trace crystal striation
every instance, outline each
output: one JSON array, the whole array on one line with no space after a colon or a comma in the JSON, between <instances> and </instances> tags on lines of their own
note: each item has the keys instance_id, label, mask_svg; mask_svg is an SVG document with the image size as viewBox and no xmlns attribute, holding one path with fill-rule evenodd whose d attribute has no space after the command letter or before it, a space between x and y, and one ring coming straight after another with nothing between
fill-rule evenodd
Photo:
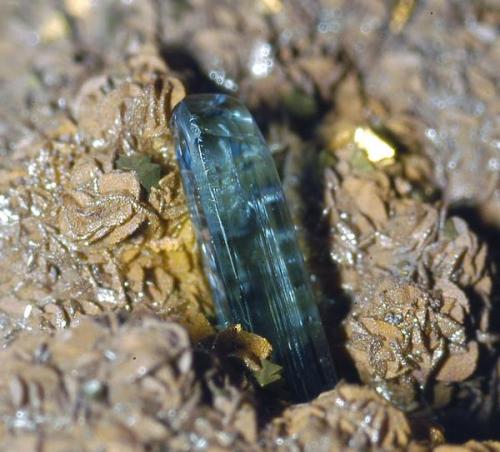
<instances>
[{"instance_id":1,"label":"crystal striation","mask_svg":"<svg viewBox=\"0 0 500 452\"><path fill-rule=\"evenodd\" d=\"M279 178L272 156L250 112L238 100L222 94L190 95L178 105L173 113L172 124L176 138L176 149L184 186L213 293L219 323L223 326L239 323L246 329L266 337L273 345L273 359L283 366L285 379L292 396L298 401L307 400L335 384L336 378L327 343Z\"/></svg>"}]
</instances>

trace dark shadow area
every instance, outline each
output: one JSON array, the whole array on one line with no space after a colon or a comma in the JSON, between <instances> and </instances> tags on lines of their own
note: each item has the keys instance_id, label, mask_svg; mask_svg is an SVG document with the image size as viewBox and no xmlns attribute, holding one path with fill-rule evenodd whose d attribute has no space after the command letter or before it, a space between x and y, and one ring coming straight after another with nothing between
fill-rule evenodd
<instances>
[{"instance_id":1,"label":"dark shadow area","mask_svg":"<svg viewBox=\"0 0 500 452\"><path fill-rule=\"evenodd\" d=\"M447 439L453 442L464 442L473 437L477 439L500 439L500 431L498 427L500 420L499 392L500 387L497 363L500 355L500 345L497 341L491 345L490 349L483 347L476 374L483 376L477 379L474 386L470 388L471 392L470 397L457 398L450 407L439 413L439 421L445 428ZM500 268L500 229L487 223L483 220L477 207L463 204L452 206L449 211L449 215L459 217L465 220L476 235L488 244L488 260L496 269ZM500 282L499 278L493 278L493 284L491 302L490 332L494 335L500 334ZM467 295L471 301L471 316L476 316L476 322L480 311L483 307L483 302L474 291L468 291ZM478 402L477 391L485 395L484 399Z\"/></svg>"},{"instance_id":2,"label":"dark shadow area","mask_svg":"<svg viewBox=\"0 0 500 452\"><path fill-rule=\"evenodd\" d=\"M473 232L483 241L487 243L488 247L488 260L496 270L500 269L500 228L487 223L483 220L477 207L468 205L457 205L449 209L449 216L457 216L465 220L468 224ZM491 331L494 333L500 333L500 282L499 278L494 278L491 299L492 308L491 325ZM497 343L497 352L500 352L499 347Z\"/></svg>"},{"instance_id":3,"label":"dark shadow area","mask_svg":"<svg viewBox=\"0 0 500 452\"><path fill-rule=\"evenodd\" d=\"M214 93L223 91L220 86L213 82L210 78L206 76L196 60L189 52L189 51L181 46L173 45L162 45L160 52L162 57L168 65L184 83L187 93L191 94L206 93Z\"/></svg>"},{"instance_id":4,"label":"dark shadow area","mask_svg":"<svg viewBox=\"0 0 500 452\"><path fill-rule=\"evenodd\" d=\"M348 313L351 301L341 288L339 275L330 255L330 227L323 213L324 179L316 153L306 167L301 182L301 192L305 204L303 223L307 245L311 253L308 263L309 270L314 277L316 293L320 301L320 309L324 325L337 372L338 377L347 381L359 382L357 372L343 345L345 341L340 325Z\"/></svg>"}]
</instances>

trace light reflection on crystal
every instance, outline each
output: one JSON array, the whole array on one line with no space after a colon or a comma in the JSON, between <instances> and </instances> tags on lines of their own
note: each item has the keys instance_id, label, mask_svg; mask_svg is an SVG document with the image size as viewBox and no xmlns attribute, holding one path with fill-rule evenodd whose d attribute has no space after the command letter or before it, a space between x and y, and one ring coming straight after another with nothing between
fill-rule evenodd
<instances>
[{"instance_id":1,"label":"light reflection on crystal","mask_svg":"<svg viewBox=\"0 0 500 452\"><path fill-rule=\"evenodd\" d=\"M272 47L269 43L260 41L255 44L255 45L252 51L249 64L252 74L257 78L263 78L267 76L272 72L274 64L274 60L272 54Z\"/></svg>"},{"instance_id":2,"label":"light reflection on crystal","mask_svg":"<svg viewBox=\"0 0 500 452\"><path fill-rule=\"evenodd\" d=\"M232 79L228 77L224 69L212 69L209 73L209 78L215 82L218 85L224 88L229 91L233 92L237 91L238 87L237 83Z\"/></svg>"}]
</instances>

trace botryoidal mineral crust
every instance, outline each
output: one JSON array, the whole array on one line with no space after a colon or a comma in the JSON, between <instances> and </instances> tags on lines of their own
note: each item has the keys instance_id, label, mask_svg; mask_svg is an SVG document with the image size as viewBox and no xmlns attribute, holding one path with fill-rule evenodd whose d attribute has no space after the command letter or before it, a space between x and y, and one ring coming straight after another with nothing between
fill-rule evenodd
<instances>
[{"instance_id":1,"label":"botryoidal mineral crust","mask_svg":"<svg viewBox=\"0 0 500 452\"><path fill-rule=\"evenodd\" d=\"M406 415L370 388L342 383L309 403L291 406L262 429L259 421L263 413L247 380L231 373L227 366L212 354L193 348L187 330L180 325L137 310L130 314L125 313L89 316L63 330L33 334L24 330L3 354L3 364L0 368L0 451L70 450L82 452L99 450L122 451L139 451L163 449L182 451L203 450L226 451L304 451L308 452L407 450L415 452L427 452L443 442L443 437L431 428L421 442L414 442L411 422ZM470 442L462 446L441 446L443 451L498 451L500 444L493 442L482 443Z\"/></svg>"},{"instance_id":2,"label":"botryoidal mineral crust","mask_svg":"<svg viewBox=\"0 0 500 452\"><path fill-rule=\"evenodd\" d=\"M300 450L313 452L325 452L337 450L353 451L362 450L407 450L411 440L411 430L409 422L404 414L369 388L341 383L332 391L326 392L310 403L293 406L285 411L282 416L274 420L266 433L267 442L279 451Z\"/></svg>"},{"instance_id":3,"label":"botryoidal mineral crust","mask_svg":"<svg viewBox=\"0 0 500 452\"><path fill-rule=\"evenodd\" d=\"M99 76L85 81L71 107L71 113L41 141L23 143L12 157L15 176L3 187L0 203L2 226L0 240L0 334L2 344L11 341L20 329L50 329L66 327L76 318L88 314L96 314L119 308L133 309L136 305L145 305L162 315L177 319L187 325L194 339L205 337L214 331L207 320L212 314L210 297L199 261L193 232L188 216L168 122L172 109L184 95L184 88L178 80L170 76L164 63L155 55L144 52L139 56L131 56L115 76ZM136 163L135 167L119 166L120 162Z\"/></svg>"},{"instance_id":4,"label":"botryoidal mineral crust","mask_svg":"<svg viewBox=\"0 0 500 452\"><path fill-rule=\"evenodd\" d=\"M160 319L138 310L130 314L111 314L87 317L64 330L32 334L24 330L4 353L4 360L0 370L0 450L70 450L83 451L106 450L144 451L163 447L177 451L207 450L228 451L280 451L389 450L407 450L412 440L411 426L407 416L368 387L342 384L309 403L290 407L284 413L262 429L259 420L263 413L247 380L230 372L223 362L210 353L193 348L186 329L178 324ZM429 451L430 440L414 451Z\"/></svg>"},{"instance_id":5,"label":"botryoidal mineral crust","mask_svg":"<svg viewBox=\"0 0 500 452\"><path fill-rule=\"evenodd\" d=\"M256 450L257 434L257 417L252 389L243 381L236 385L214 357L193 349L187 331L179 324L133 313L132 316L112 314L82 319L78 325L51 335L47 332L32 334L24 332L4 353L0 372L0 451L58 450L89 451L101 450L122 451L154 450L165 447L175 451L206 450Z\"/></svg>"},{"instance_id":6,"label":"botryoidal mineral crust","mask_svg":"<svg viewBox=\"0 0 500 452\"><path fill-rule=\"evenodd\" d=\"M161 37L167 45L177 41L185 42L188 50L195 57L206 76L224 92L235 92L252 108L264 105L273 108L286 107L299 116L312 116L316 111L317 107L313 98L316 91L324 99L328 98L332 88L342 74L343 66L336 58L339 50L339 41L324 33L318 33L313 28L316 21L323 13L319 2L308 2L304 4L294 1L267 1L241 0L236 3L230 0L219 0L215 11L211 2L204 0L195 2L187 2L188 6L181 11L173 4L167 3L163 5L161 18L163 30L170 30Z\"/></svg>"},{"instance_id":7,"label":"botryoidal mineral crust","mask_svg":"<svg viewBox=\"0 0 500 452\"><path fill-rule=\"evenodd\" d=\"M477 367L481 343L490 351L491 305L492 282L495 272L487 258L487 246L469 228L465 220L447 215L446 208L434 200L431 167L428 160L421 152L419 142L410 139L411 119L395 118L373 99L364 100L356 77L347 77L336 91L336 115L327 115L322 127L325 143L325 212L330 224L330 256L337 266L340 284L352 300L351 309L343 324L347 349L363 381L372 385L392 401L408 409L417 405L421 388L443 388L438 382L455 383L469 380ZM368 127L371 122L385 125L396 144L405 142L405 151L381 162L371 161L367 152L354 140L358 127ZM446 397L435 395L441 405Z\"/></svg>"},{"instance_id":8,"label":"botryoidal mineral crust","mask_svg":"<svg viewBox=\"0 0 500 452\"><path fill-rule=\"evenodd\" d=\"M284 369L284 376L293 398L299 401L309 400L323 390L333 386L335 382L335 374L320 318L281 185L271 154L253 118L244 105L235 99L222 94L189 96L178 104L173 114L172 125L176 136L178 159L187 197L203 254L220 324L225 327L239 322L248 330L266 337L272 343L275 359Z\"/></svg>"},{"instance_id":9,"label":"botryoidal mineral crust","mask_svg":"<svg viewBox=\"0 0 500 452\"><path fill-rule=\"evenodd\" d=\"M481 442L472 440L460 445L445 444L439 446L432 450L435 452L496 452L500 451L500 442L496 441L487 441Z\"/></svg>"},{"instance_id":10,"label":"botryoidal mineral crust","mask_svg":"<svg viewBox=\"0 0 500 452\"><path fill-rule=\"evenodd\" d=\"M423 387L435 380L449 383L467 380L475 371L478 359L479 349L477 342L466 337L465 318L470 312L468 299L462 291L449 281L439 281L434 292L429 292L409 282L397 282L387 279L373 287L367 286L364 294L360 294L345 323L347 346L363 381L373 382L396 402L403 403L412 397L412 381ZM402 387L399 392L393 390L398 386ZM399 400L404 393L406 400Z\"/></svg>"}]
</instances>

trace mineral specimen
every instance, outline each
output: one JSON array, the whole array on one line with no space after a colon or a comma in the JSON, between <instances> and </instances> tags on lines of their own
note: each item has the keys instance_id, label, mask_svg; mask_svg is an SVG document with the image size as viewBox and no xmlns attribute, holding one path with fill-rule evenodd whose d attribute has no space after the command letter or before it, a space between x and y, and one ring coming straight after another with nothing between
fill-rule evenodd
<instances>
[{"instance_id":1,"label":"mineral specimen","mask_svg":"<svg viewBox=\"0 0 500 452\"><path fill-rule=\"evenodd\" d=\"M481 440L500 437L500 312L498 275L500 210L499 118L500 12L498 0L239 0L19 0L0 3L0 208L0 450L135 451L139 450L324 451L357 449L456 452L500 451L500 443ZM306 404L285 408L266 391L265 410L240 381L255 380L243 371L242 361L262 386L280 377L271 360L271 342L236 325L216 333L210 322L213 311L188 213L168 122L174 105L184 96L183 83L190 92L221 90L239 96L263 124L307 261L314 275L314 286L336 302L331 309L324 303L326 333L344 378L376 387L341 385ZM423 402L424 411L403 413L389 402ZM155 313L160 319L135 317L142 309ZM344 347L359 373L341 358ZM424 430L436 421L439 425L430 436Z\"/></svg>"},{"instance_id":2,"label":"mineral specimen","mask_svg":"<svg viewBox=\"0 0 500 452\"><path fill-rule=\"evenodd\" d=\"M285 411L281 417L275 419L269 427L265 437L268 442L268 450L316 452L370 450L407 450L411 439L411 431L409 422L405 414L389 404L372 389L348 384L339 384L335 390L323 393L311 403L292 406Z\"/></svg>"},{"instance_id":3,"label":"mineral specimen","mask_svg":"<svg viewBox=\"0 0 500 452\"><path fill-rule=\"evenodd\" d=\"M79 316L106 312L120 307L151 306L155 311L187 325L193 339L199 339L213 333L207 317L212 315L212 306L199 259L184 197L168 122L172 108L185 95L181 82L168 76L168 70L158 56L143 49L139 55L133 55L121 66L110 71L109 77L92 77L83 84L71 105L71 115L56 130L46 131L44 139L19 145L15 155L2 160L13 167L1 181L0 212L0 344L11 342L22 328L49 329L66 327ZM131 75L123 78L121 71Z\"/></svg>"},{"instance_id":4,"label":"mineral specimen","mask_svg":"<svg viewBox=\"0 0 500 452\"><path fill-rule=\"evenodd\" d=\"M33 335L25 331L3 355L6 363L0 371L0 449L29 451L41 448L45 450L123 450L127 451L152 450L250 450L257 438L257 418L252 391L245 381L233 382L216 357L193 349L186 330L177 323L162 321L146 313L127 315L123 313L84 318L76 327L57 332L53 337L47 331Z\"/></svg>"},{"instance_id":5,"label":"mineral specimen","mask_svg":"<svg viewBox=\"0 0 500 452\"><path fill-rule=\"evenodd\" d=\"M176 134L178 158L185 188L201 247L204 253L220 323L226 326L232 323L241 323L245 328L268 338L274 347L277 361L283 365L286 378L295 397L304 401L334 383L334 372L325 337L281 186L271 155L251 115L242 104L225 95L198 95L187 98L174 110L172 123Z\"/></svg>"},{"instance_id":6,"label":"mineral specimen","mask_svg":"<svg viewBox=\"0 0 500 452\"><path fill-rule=\"evenodd\" d=\"M430 160L423 154L421 141L411 132L414 118L393 114L374 98L364 98L359 80L350 75L339 85L335 93L336 112L326 116L320 132L324 135L325 215L329 218L330 257L335 262L341 287L351 301L350 312L343 323L347 349L363 382L373 385L392 402L408 409L422 402L422 396L437 409L452 401L452 388L465 388L471 385L480 364L479 356L486 356L484 345L490 350L495 339L490 333L494 318L490 301L496 271L489 261L487 244L477 236L463 219L450 215L446 205L438 201ZM495 363L492 354L482 362ZM376 135L374 131L386 131Z\"/></svg>"},{"instance_id":7,"label":"mineral specimen","mask_svg":"<svg viewBox=\"0 0 500 452\"><path fill-rule=\"evenodd\" d=\"M354 305L346 323L346 330L349 351L364 381L375 381L380 391L384 391L393 402L405 403L401 398L401 392L392 394L397 386L404 390L407 401L412 382L418 382L422 387L429 383L431 376L439 381L452 382L465 380L474 372L478 358L478 344L474 341L468 341L464 326L464 320L470 309L468 300L464 293L451 282L444 280L437 281L435 293L427 292L413 284L387 280L367 290L368 296L360 296L360 302Z\"/></svg>"}]
</instances>

